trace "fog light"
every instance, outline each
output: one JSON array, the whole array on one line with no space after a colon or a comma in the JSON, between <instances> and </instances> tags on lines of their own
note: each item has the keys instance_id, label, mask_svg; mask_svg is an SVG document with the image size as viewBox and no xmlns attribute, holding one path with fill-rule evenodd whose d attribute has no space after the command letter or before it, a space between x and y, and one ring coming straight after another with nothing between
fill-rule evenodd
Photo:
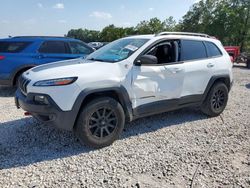
<instances>
[{"instance_id":1,"label":"fog light","mask_svg":"<svg viewBox=\"0 0 250 188\"><path fill-rule=\"evenodd\" d=\"M40 103L40 104L44 104L48 105L49 103L46 97L42 95L38 95L34 97L34 101Z\"/></svg>"}]
</instances>

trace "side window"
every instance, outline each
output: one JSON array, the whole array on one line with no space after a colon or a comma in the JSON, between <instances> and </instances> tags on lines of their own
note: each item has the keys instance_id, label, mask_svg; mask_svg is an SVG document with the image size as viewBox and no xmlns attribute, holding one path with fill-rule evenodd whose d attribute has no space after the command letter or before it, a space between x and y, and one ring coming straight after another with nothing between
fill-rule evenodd
<instances>
[{"instance_id":1,"label":"side window","mask_svg":"<svg viewBox=\"0 0 250 188\"><path fill-rule=\"evenodd\" d=\"M70 45L70 49L72 54L89 54L93 52L93 50L82 43L78 42L70 42L69 45Z\"/></svg>"},{"instance_id":2,"label":"side window","mask_svg":"<svg viewBox=\"0 0 250 188\"><path fill-rule=\"evenodd\" d=\"M222 54L218 47L213 43L211 42L205 42L206 48L207 48L208 56L210 57L221 56Z\"/></svg>"},{"instance_id":3,"label":"side window","mask_svg":"<svg viewBox=\"0 0 250 188\"><path fill-rule=\"evenodd\" d=\"M18 53L22 51L26 48L32 43L30 42L0 42L0 52L5 53Z\"/></svg>"},{"instance_id":4,"label":"side window","mask_svg":"<svg viewBox=\"0 0 250 188\"><path fill-rule=\"evenodd\" d=\"M178 56L179 46L179 41L166 41L158 44L153 47L148 51L147 51L146 55L151 55L156 56L158 60L158 64L163 64L177 62L179 61Z\"/></svg>"},{"instance_id":5,"label":"side window","mask_svg":"<svg viewBox=\"0 0 250 188\"><path fill-rule=\"evenodd\" d=\"M182 40L182 41L181 60L182 61L194 60L207 58L207 55L205 47L202 41L184 40Z\"/></svg>"},{"instance_id":6,"label":"side window","mask_svg":"<svg viewBox=\"0 0 250 188\"><path fill-rule=\"evenodd\" d=\"M66 43L62 41L45 41L41 46L39 50L40 53L59 54L66 54L68 53Z\"/></svg>"}]
</instances>

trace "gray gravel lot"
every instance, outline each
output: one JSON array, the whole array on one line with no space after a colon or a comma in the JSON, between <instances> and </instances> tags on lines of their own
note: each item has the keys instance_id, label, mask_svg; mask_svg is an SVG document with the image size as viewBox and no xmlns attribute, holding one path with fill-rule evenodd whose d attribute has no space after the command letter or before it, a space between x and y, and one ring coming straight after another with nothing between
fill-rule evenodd
<instances>
[{"instance_id":1,"label":"gray gravel lot","mask_svg":"<svg viewBox=\"0 0 250 188\"><path fill-rule=\"evenodd\" d=\"M235 67L234 71L235 83L230 95L229 103L223 115L224 125L220 118L208 118L195 109L185 109L141 119L127 125L120 140L116 141L112 146L98 150L93 150L83 146L74 138L70 132L63 132L51 127L40 124L31 118L24 118L23 111L15 109L13 99L14 89L0 87L0 187L130 187L190 187L192 183L194 187L250 187L250 71L242 67Z\"/></svg>"}]
</instances>

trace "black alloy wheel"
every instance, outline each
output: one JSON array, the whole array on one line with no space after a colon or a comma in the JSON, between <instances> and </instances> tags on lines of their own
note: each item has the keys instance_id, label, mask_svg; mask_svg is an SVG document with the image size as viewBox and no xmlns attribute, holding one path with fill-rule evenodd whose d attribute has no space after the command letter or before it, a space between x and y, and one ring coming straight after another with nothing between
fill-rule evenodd
<instances>
[{"instance_id":1,"label":"black alloy wheel","mask_svg":"<svg viewBox=\"0 0 250 188\"><path fill-rule=\"evenodd\" d=\"M207 115L213 117L220 115L224 110L227 104L228 98L228 89L224 82L216 82L211 88L206 97L201 107L202 112Z\"/></svg>"},{"instance_id":2,"label":"black alloy wheel","mask_svg":"<svg viewBox=\"0 0 250 188\"><path fill-rule=\"evenodd\" d=\"M104 107L99 109L98 109L93 113L89 119L88 124L89 129L93 136L97 136L96 137L101 139L107 137L112 134L117 126L118 120L117 122L117 117L114 111L111 109Z\"/></svg>"},{"instance_id":3,"label":"black alloy wheel","mask_svg":"<svg viewBox=\"0 0 250 188\"><path fill-rule=\"evenodd\" d=\"M214 94L211 101L212 102L212 106L215 111L220 111L223 106L224 108L225 98L225 94L223 90L218 89Z\"/></svg>"},{"instance_id":4,"label":"black alloy wheel","mask_svg":"<svg viewBox=\"0 0 250 188\"><path fill-rule=\"evenodd\" d=\"M108 97L98 97L87 104L83 106L79 114L74 130L75 135L77 136L82 144L86 144L91 147L98 148L105 147L112 144L115 140L119 138L123 130L125 122L125 116L123 108L119 102L112 98Z\"/></svg>"}]
</instances>

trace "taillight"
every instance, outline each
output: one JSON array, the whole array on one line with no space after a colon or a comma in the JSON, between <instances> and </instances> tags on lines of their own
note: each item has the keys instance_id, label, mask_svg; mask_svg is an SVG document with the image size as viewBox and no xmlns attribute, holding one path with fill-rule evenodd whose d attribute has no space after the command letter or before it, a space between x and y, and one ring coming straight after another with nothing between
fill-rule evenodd
<instances>
[{"instance_id":1,"label":"taillight","mask_svg":"<svg viewBox=\"0 0 250 188\"><path fill-rule=\"evenodd\" d=\"M5 59L5 56L0 56L0 60L1 60Z\"/></svg>"}]
</instances>

